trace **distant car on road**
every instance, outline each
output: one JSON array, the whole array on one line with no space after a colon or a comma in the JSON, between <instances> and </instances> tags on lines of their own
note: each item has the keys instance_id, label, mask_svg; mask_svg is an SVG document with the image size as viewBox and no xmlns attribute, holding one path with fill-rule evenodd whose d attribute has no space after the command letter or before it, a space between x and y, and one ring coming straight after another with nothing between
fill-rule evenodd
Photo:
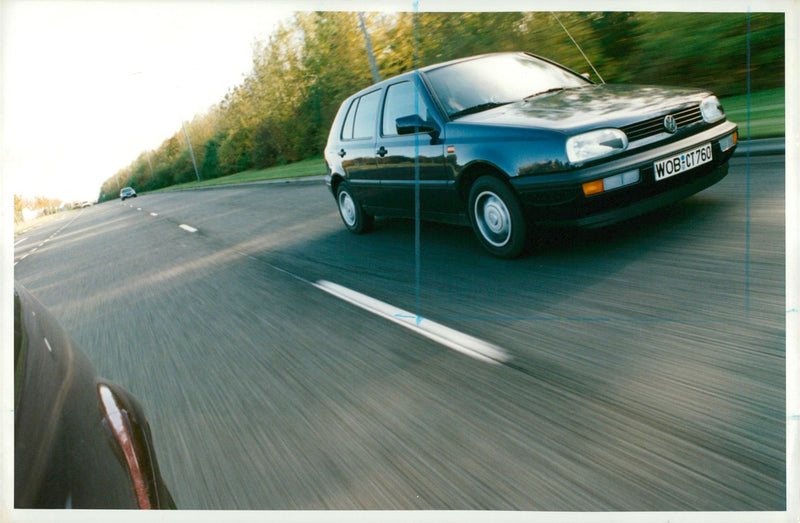
<instances>
[{"instance_id":1,"label":"distant car on road","mask_svg":"<svg viewBox=\"0 0 800 523\"><path fill-rule=\"evenodd\" d=\"M327 180L347 229L357 234L370 230L375 215L419 216L423 219L469 224L484 247L495 256L510 258L520 254L533 225L598 227L633 217L692 195L714 184L727 174L727 163L737 143L737 125L727 121L719 100L709 91L687 88L596 84L585 77L547 59L524 53L500 53L472 57L430 66L377 83L344 100L331 128L324 154L327 167Z\"/></svg>"},{"instance_id":2,"label":"distant car on road","mask_svg":"<svg viewBox=\"0 0 800 523\"><path fill-rule=\"evenodd\" d=\"M98 377L88 358L70 339L53 317L35 297L17 283L14 295L14 506L19 509L64 508L99 509L154 509L175 508L175 503L160 474L149 425L139 402L120 386Z\"/></svg>"},{"instance_id":3,"label":"distant car on road","mask_svg":"<svg viewBox=\"0 0 800 523\"><path fill-rule=\"evenodd\" d=\"M91 207L93 204L92 202L88 201L83 201L82 203L81 201L80 207L83 208Z\"/></svg>"},{"instance_id":4,"label":"distant car on road","mask_svg":"<svg viewBox=\"0 0 800 523\"><path fill-rule=\"evenodd\" d=\"M134 197L137 197L136 191L132 188L130 187L126 187L121 189L120 193L120 197L123 202L126 198Z\"/></svg>"}]
</instances>

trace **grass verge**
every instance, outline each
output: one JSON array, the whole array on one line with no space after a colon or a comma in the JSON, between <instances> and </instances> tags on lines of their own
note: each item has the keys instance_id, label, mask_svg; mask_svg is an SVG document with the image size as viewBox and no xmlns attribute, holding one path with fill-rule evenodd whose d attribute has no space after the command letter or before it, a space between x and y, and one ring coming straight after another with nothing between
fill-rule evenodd
<instances>
[{"instance_id":1,"label":"grass verge","mask_svg":"<svg viewBox=\"0 0 800 523\"><path fill-rule=\"evenodd\" d=\"M326 175L325 163L320 155L312 158L285 165L256 170L250 170L230 175L197 182L191 182L172 186L159 190L161 191L223 185L234 184L292 178L296 178Z\"/></svg>"},{"instance_id":2,"label":"grass verge","mask_svg":"<svg viewBox=\"0 0 800 523\"><path fill-rule=\"evenodd\" d=\"M721 100L728 119L735 122L739 125L739 140L779 137L785 136L785 88L776 89L751 93L749 102L749 112L750 124L748 130L748 95L742 95L725 98Z\"/></svg>"},{"instance_id":3,"label":"grass verge","mask_svg":"<svg viewBox=\"0 0 800 523\"><path fill-rule=\"evenodd\" d=\"M14 223L14 236L25 233L33 229L50 222L60 220L70 215L67 213L78 212L77 208L72 210L62 211L58 211L53 214L41 216L26 221Z\"/></svg>"}]
</instances>

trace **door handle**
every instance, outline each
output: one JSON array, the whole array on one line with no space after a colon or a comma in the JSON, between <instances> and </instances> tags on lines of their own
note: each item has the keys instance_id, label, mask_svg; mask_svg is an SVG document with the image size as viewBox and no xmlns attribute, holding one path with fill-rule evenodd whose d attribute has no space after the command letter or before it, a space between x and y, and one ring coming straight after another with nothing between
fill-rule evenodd
<instances>
[{"instance_id":1,"label":"door handle","mask_svg":"<svg viewBox=\"0 0 800 523\"><path fill-rule=\"evenodd\" d=\"M342 148L338 153L338 154L340 157L344 157L346 155L346 151Z\"/></svg>"},{"instance_id":2,"label":"door handle","mask_svg":"<svg viewBox=\"0 0 800 523\"><path fill-rule=\"evenodd\" d=\"M383 145L378 149L377 153L379 156L384 157L388 152Z\"/></svg>"}]
</instances>

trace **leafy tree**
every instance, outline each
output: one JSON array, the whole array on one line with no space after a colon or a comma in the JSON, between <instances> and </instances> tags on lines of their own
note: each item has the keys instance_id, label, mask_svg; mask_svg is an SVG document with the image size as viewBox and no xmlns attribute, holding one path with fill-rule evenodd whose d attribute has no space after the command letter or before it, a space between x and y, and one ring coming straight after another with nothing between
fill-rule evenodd
<instances>
[{"instance_id":1,"label":"leafy tree","mask_svg":"<svg viewBox=\"0 0 800 523\"><path fill-rule=\"evenodd\" d=\"M14 219L15 223L23 221L23 216L24 200L22 197L15 194L14 197Z\"/></svg>"},{"instance_id":2,"label":"leafy tree","mask_svg":"<svg viewBox=\"0 0 800 523\"><path fill-rule=\"evenodd\" d=\"M201 171L203 179L215 178L219 176L219 160L217 155L217 151L220 143L213 139L206 141L203 163L202 162Z\"/></svg>"},{"instance_id":3,"label":"leafy tree","mask_svg":"<svg viewBox=\"0 0 800 523\"><path fill-rule=\"evenodd\" d=\"M641 32L637 41L641 54L641 62L630 66L647 83L661 83L707 87L723 96L745 93L747 86L747 13L722 14L716 13L639 13ZM761 13L751 16L750 49L751 59L750 68L752 87L763 89L782 86L784 82L784 23L782 14Z\"/></svg>"}]
</instances>

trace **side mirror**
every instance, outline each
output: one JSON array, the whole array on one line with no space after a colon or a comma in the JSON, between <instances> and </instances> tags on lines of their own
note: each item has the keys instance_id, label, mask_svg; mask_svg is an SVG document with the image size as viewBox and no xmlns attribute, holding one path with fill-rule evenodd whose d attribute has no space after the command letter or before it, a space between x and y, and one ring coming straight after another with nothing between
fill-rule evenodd
<instances>
[{"instance_id":1,"label":"side mirror","mask_svg":"<svg viewBox=\"0 0 800 523\"><path fill-rule=\"evenodd\" d=\"M398 135L405 135L419 133L423 133L438 134L439 130L438 129L433 121L423 121L421 117L417 114L412 115L396 118L396 127Z\"/></svg>"}]
</instances>

